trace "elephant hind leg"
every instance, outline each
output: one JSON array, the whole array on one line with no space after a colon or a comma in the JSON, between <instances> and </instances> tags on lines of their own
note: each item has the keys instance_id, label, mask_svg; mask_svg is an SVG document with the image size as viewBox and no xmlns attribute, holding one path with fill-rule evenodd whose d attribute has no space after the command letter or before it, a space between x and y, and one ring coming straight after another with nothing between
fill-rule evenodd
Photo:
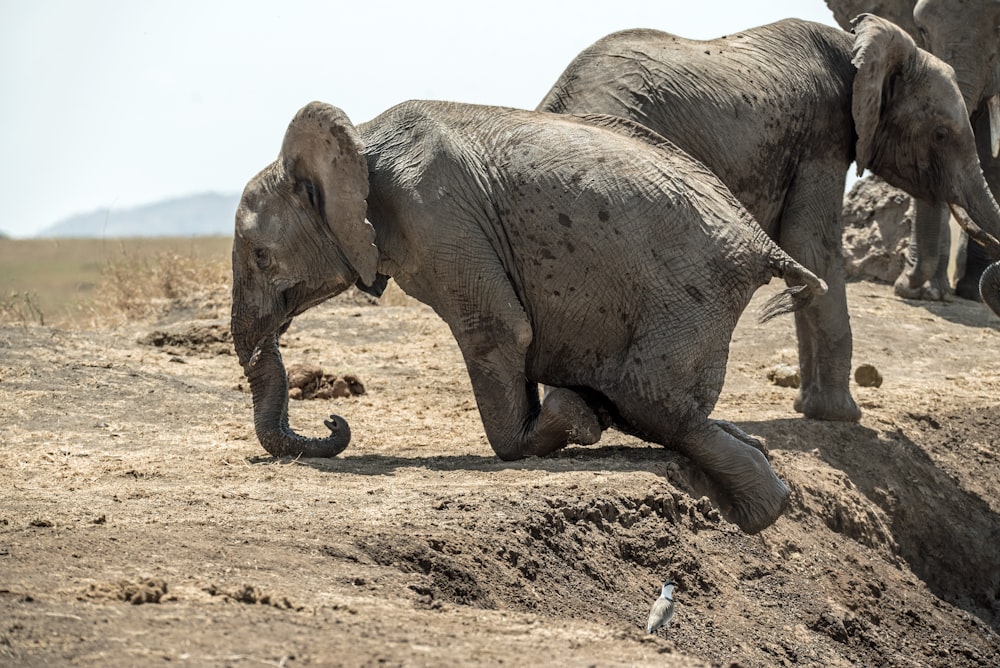
<instances>
[{"instance_id":1,"label":"elephant hind leg","mask_svg":"<svg viewBox=\"0 0 1000 668\"><path fill-rule=\"evenodd\" d=\"M705 425L694 430L685 437L681 451L691 458L720 489L725 503L719 504L723 516L749 534L757 533L775 522L785 509L790 495L789 488L774 472L761 450L762 444L729 423L708 421Z\"/></svg>"},{"instance_id":2,"label":"elephant hind leg","mask_svg":"<svg viewBox=\"0 0 1000 668\"><path fill-rule=\"evenodd\" d=\"M850 392L850 376L853 341L847 304L845 271L842 255L842 225L841 216L844 167L822 163L810 162L799 165L796 177L796 186L787 194L780 222L779 245L790 255L826 281L829 290L794 315L798 344L800 375L800 389L793 408L811 419L849 421L859 421L861 413Z\"/></svg>"}]
</instances>

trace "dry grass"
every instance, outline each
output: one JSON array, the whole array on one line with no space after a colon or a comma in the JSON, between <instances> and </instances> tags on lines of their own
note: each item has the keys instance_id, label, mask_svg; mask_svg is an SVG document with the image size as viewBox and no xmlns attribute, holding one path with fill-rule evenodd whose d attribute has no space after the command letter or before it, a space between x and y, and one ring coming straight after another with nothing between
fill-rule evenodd
<instances>
[{"instance_id":1,"label":"dry grass","mask_svg":"<svg viewBox=\"0 0 1000 668\"><path fill-rule=\"evenodd\" d=\"M154 319L217 318L228 316L231 296L231 238L226 237L99 240L95 239L21 240L0 239L0 324L47 325L69 329L90 329L110 327L126 322ZM391 280L378 305L403 306L414 302ZM362 305L377 303L372 298L352 288L338 298Z\"/></svg>"},{"instance_id":2,"label":"dry grass","mask_svg":"<svg viewBox=\"0 0 1000 668\"><path fill-rule=\"evenodd\" d=\"M132 321L165 316L172 312L181 311L201 317L222 317L227 313L231 283L231 268L228 262L204 259L171 252L159 252L151 256L124 253L118 258L109 262L104 269L100 291L102 302L110 307L110 316Z\"/></svg>"},{"instance_id":3,"label":"dry grass","mask_svg":"<svg viewBox=\"0 0 1000 668\"><path fill-rule=\"evenodd\" d=\"M43 324L75 329L109 326L124 321L164 316L179 308L195 317L220 317L227 314L231 279L230 257L232 240L228 237L198 237L194 238L122 239L118 240L82 239L0 240L0 324Z\"/></svg>"},{"instance_id":4,"label":"dry grass","mask_svg":"<svg viewBox=\"0 0 1000 668\"><path fill-rule=\"evenodd\" d=\"M0 295L0 323L9 323L25 325L32 324L45 325L45 316L38 303L38 296L32 292L21 292L13 291L6 295Z\"/></svg>"}]
</instances>

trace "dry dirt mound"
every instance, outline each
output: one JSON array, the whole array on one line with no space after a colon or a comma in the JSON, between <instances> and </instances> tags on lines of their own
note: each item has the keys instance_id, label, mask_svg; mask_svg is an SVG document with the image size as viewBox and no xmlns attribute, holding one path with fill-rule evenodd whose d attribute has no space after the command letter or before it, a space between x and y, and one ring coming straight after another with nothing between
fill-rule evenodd
<instances>
[{"instance_id":1,"label":"dry dirt mound","mask_svg":"<svg viewBox=\"0 0 1000 668\"><path fill-rule=\"evenodd\" d=\"M265 455L253 435L251 403L234 356L215 354L190 333L158 348L137 341L152 328L75 333L39 327L0 330L0 663L114 665L183 661L196 665L475 665L1000 666L1000 406L1000 320L974 302L906 303L893 297L889 285L849 284L856 366L872 364L884 382L851 386L865 414L859 425L803 420L790 410L795 389L773 385L767 371L796 360L792 319L756 326L754 310L780 286L763 289L735 332L726 385L715 414L766 441L775 468L793 489L790 508L776 524L754 537L739 532L698 492L698 476L680 454L609 431L597 446L511 463L499 462L486 443L460 354L446 326L427 308L405 300L376 308L336 300L299 317L281 341L288 368L350 369L365 380L365 394L292 404L292 427L315 434L331 410L349 419L356 440L335 460L276 460ZM678 613L668 632L646 637L642 628L650 605L667 577L678 581Z\"/></svg>"},{"instance_id":2,"label":"dry dirt mound","mask_svg":"<svg viewBox=\"0 0 1000 668\"><path fill-rule=\"evenodd\" d=\"M234 355L231 334L228 321L220 319L185 321L159 327L139 337L138 342L142 344L156 347L175 355Z\"/></svg>"},{"instance_id":3,"label":"dry dirt mound","mask_svg":"<svg viewBox=\"0 0 1000 668\"><path fill-rule=\"evenodd\" d=\"M355 375L349 374L341 376L324 372L322 368L314 365L301 363L288 366L286 370L288 379L289 393L290 398L300 400L307 400L341 398L365 394L364 384Z\"/></svg>"}]
</instances>

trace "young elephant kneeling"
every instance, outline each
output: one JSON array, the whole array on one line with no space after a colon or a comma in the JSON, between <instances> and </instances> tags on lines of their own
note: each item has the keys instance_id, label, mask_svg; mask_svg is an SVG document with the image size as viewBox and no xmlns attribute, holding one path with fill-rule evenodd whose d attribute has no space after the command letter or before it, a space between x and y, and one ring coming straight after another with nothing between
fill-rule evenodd
<instances>
[{"instance_id":1,"label":"young elephant kneeling","mask_svg":"<svg viewBox=\"0 0 1000 668\"><path fill-rule=\"evenodd\" d=\"M273 455L333 456L345 448L350 434L336 417L327 439L303 439L288 428L286 380L276 341L294 316L359 281L369 286L388 274L409 294L433 307L450 327L464 356L489 443L502 459L548 454L570 443L594 444L609 425L680 451L696 462L733 502L726 516L748 532L760 531L780 516L789 493L751 437L709 417L722 387L732 331L755 290L777 275L794 286L772 301L770 315L796 310L827 289L823 282L780 250L712 173L677 148L638 125L610 117L576 117L439 102L407 102L355 128L340 110L320 102L307 105L291 120L278 159L248 183L236 216L232 329L236 350L252 387L257 435ZM538 383L552 388L540 402Z\"/></svg>"}]
</instances>

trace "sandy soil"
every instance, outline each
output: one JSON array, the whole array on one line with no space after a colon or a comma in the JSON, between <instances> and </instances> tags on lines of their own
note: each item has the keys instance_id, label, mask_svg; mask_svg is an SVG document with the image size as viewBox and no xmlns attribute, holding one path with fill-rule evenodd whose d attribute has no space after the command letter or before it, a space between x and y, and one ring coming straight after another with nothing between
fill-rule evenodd
<instances>
[{"instance_id":1,"label":"sandy soil","mask_svg":"<svg viewBox=\"0 0 1000 668\"><path fill-rule=\"evenodd\" d=\"M768 370L796 360L792 318L757 326L755 310L776 288L761 289L735 335L724 393L715 414L768 441L774 467L793 489L792 506L777 523L757 536L743 535L688 485L688 462L671 451L609 431L598 446L570 448L554 457L505 464L494 457L485 439L461 359L447 328L429 309L399 296L377 307L341 297L299 318L283 339L286 364L313 364L334 375L355 374L366 387L365 395L292 403L292 426L319 435L325 415L335 411L350 420L355 436L351 447L335 460L275 460L262 451L252 431L250 398L227 340L226 321L182 319L93 332L17 326L0 329L0 665L470 665L1000 666L1000 321L976 303L903 303L884 284L849 285L857 364L872 363L885 379L880 388L853 386L865 414L860 424L833 424L801 419L790 409L795 390L770 383ZM679 610L669 631L646 637L643 627L650 605L667 576L679 581Z\"/></svg>"}]
</instances>

